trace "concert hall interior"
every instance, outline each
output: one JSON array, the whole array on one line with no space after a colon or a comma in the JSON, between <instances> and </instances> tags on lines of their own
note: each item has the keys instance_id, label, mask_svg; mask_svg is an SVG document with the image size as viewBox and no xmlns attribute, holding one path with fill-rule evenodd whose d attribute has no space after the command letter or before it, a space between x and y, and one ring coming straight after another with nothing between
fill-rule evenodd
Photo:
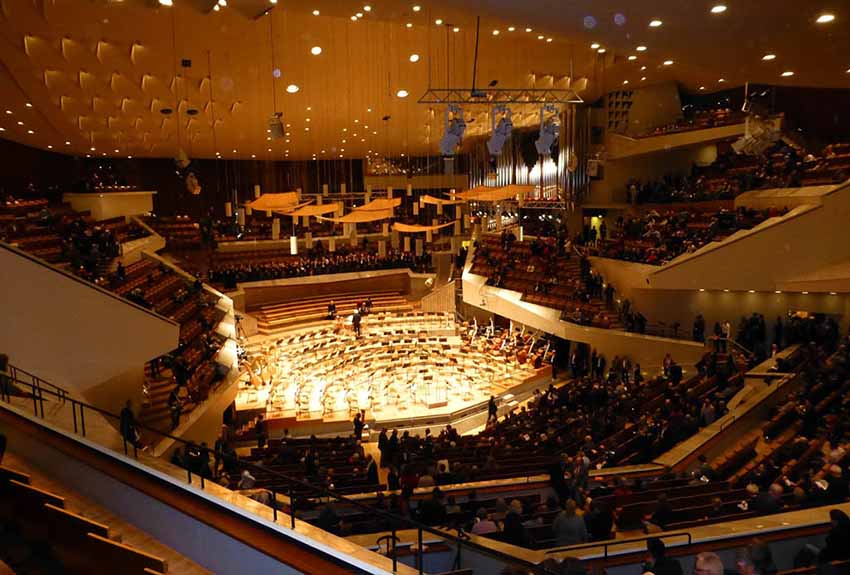
<instances>
[{"instance_id":1,"label":"concert hall interior","mask_svg":"<svg viewBox=\"0 0 850 575\"><path fill-rule=\"evenodd\" d=\"M5 302L0 337L0 574L176 574L597 575L850 574L850 241L850 4L845 0L570 0L300 0L0 0L0 295Z\"/></svg>"}]
</instances>

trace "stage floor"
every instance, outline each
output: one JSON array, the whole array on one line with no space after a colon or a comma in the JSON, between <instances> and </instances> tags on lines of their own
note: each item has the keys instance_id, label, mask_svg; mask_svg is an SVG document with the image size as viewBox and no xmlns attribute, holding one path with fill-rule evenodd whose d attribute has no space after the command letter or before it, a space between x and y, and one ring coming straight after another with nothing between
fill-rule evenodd
<instances>
[{"instance_id":1,"label":"stage floor","mask_svg":"<svg viewBox=\"0 0 850 575\"><path fill-rule=\"evenodd\" d=\"M364 317L359 339L349 328L332 322L269 336L253 336L246 345L248 360L236 400L237 412L265 413L270 429L283 428L305 432L348 432L353 415L362 409L370 428L407 427L429 423L444 423L485 409L491 395L496 396L503 405L511 402L513 390L525 389L550 373L548 366L536 370L529 362L521 363L509 344L463 331L447 314L414 312Z\"/></svg>"}]
</instances>

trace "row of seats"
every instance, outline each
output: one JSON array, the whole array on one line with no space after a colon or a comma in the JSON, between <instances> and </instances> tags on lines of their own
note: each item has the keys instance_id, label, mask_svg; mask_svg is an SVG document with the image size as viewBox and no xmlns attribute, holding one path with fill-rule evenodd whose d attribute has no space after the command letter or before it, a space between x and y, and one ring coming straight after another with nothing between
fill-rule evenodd
<instances>
[{"instance_id":1,"label":"row of seats","mask_svg":"<svg viewBox=\"0 0 850 575\"><path fill-rule=\"evenodd\" d=\"M119 536L111 532L109 526L91 520L66 508L65 498L31 485L31 476L0 465L0 517L4 526L4 546L18 544L18 548L13 555L24 564L15 567L23 569L46 568L50 572L60 572L73 574L110 573L146 575L163 574L167 572L167 562L163 559L122 543ZM32 549L31 553L26 553L25 548Z\"/></svg>"}]
</instances>

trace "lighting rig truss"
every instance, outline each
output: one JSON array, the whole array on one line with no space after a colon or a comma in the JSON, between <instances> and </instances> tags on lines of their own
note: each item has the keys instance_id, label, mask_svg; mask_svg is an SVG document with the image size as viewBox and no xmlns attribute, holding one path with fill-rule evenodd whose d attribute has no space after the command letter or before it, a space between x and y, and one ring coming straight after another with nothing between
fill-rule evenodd
<instances>
[{"instance_id":1,"label":"lighting rig truss","mask_svg":"<svg viewBox=\"0 0 850 575\"><path fill-rule=\"evenodd\" d=\"M584 102L575 89L542 88L512 89L482 88L471 91L467 88L430 88L419 98L418 103L443 105L454 104L458 105L523 104L578 104Z\"/></svg>"}]
</instances>

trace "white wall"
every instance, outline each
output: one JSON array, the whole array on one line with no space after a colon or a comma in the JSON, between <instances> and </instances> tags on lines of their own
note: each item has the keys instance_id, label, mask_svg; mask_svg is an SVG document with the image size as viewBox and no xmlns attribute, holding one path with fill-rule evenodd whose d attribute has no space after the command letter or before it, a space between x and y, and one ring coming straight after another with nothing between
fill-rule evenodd
<instances>
[{"instance_id":1,"label":"white wall","mask_svg":"<svg viewBox=\"0 0 850 575\"><path fill-rule=\"evenodd\" d=\"M148 213L153 211L153 195L158 192L152 191L134 191L132 192L83 193L69 193L63 194L63 202L69 202L75 211L90 211L93 218L98 221L121 216L134 216Z\"/></svg>"},{"instance_id":2,"label":"white wall","mask_svg":"<svg viewBox=\"0 0 850 575\"><path fill-rule=\"evenodd\" d=\"M176 348L178 341L179 325L90 284L60 271L3 243L0 247L0 269L4 269L4 281L0 282L0 297L6 305L0 335L0 350L8 354L11 363L71 391L80 392L138 367L148 360Z\"/></svg>"}]
</instances>

